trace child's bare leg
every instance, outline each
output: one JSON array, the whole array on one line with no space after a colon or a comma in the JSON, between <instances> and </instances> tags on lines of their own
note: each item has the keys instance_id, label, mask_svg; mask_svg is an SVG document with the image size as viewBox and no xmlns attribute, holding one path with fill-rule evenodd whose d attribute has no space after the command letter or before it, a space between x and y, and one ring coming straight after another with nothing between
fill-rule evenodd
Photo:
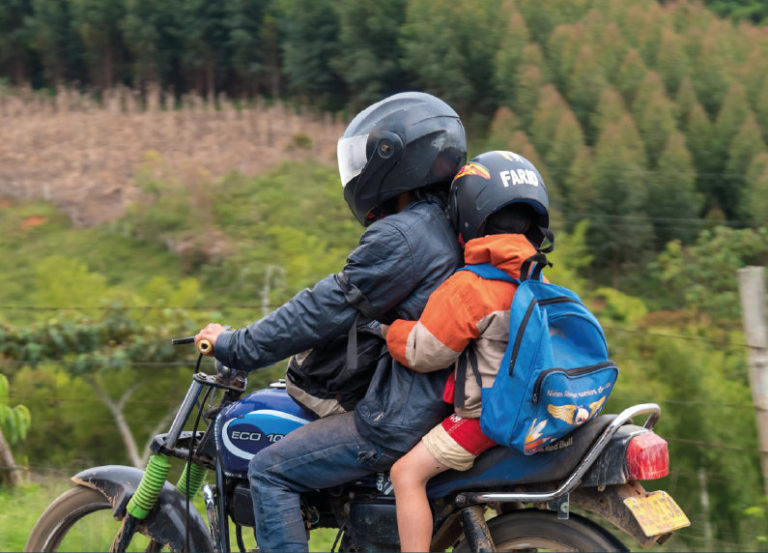
<instances>
[{"instance_id":1,"label":"child's bare leg","mask_svg":"<svg viewBox=\"0 0 768 553\"><path fill-rule=\"evenodd\" d=\"M396 500L396 511L401 548L402 552L428 552L431 541L433 525L432 515L426 493L426 483L431 477L444 471L449 468L436 460L420 441L415 447L393 465L390 474L394 489Z\"/></svg>"}]
</instances>

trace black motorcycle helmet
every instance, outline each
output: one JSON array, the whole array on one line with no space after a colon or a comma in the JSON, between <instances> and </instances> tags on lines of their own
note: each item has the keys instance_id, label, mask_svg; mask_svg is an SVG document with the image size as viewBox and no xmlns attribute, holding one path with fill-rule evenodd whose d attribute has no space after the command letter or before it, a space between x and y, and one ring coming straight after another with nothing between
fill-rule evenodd
<instances>
[{"instance_id":1,"label":"black motorcycle helmet","mask_svg":"<svg viewBox=\"0 0 768 553\"><path fill-rule=\"evenodd\" d=\"M366 226L381 216L381 205L401 194L440 183L448 184L466 159L466 142L464 129L458 115L448 104L429 94L418 92L405 92L388 97L370 106L358 114L348 126L337 147L339 171L346 201L359 222Z\"/></svg>"},{"instance_id":2,"label":"black motorcycle helmet","mask_svg":"<svg viewBox=\"0 0 768 553\"><path fill-rule=\"evenodd\" d=\"M536 248L540 248L545 238L553 242L553 236L549 230L548 197L544 182L539 172L529 160L515 153L506 151L491 151L479 155L459 170L451 185L449 200L449 211L452 222L463 244L474 238L501 232L511 232L524 233Z\"/></svg>"}]
</instances>

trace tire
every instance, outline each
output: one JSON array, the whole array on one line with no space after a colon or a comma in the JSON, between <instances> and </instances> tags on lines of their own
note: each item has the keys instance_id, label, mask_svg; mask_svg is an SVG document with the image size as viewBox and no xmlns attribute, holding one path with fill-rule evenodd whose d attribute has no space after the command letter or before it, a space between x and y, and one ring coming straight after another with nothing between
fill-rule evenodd
<instances>
[{"instance_id":1,"label":"tire","mask_svg":"<svg viewBox=\"0 0 768 553\"><path fill-rule=\"evenodd\" d=\"M112 505L100 491L83 486L75 486L55 499L43 513L35 525L25 546L24 552L81 551L108 551L121 523L112 517ZM136 533L128 551L161 551L162 544Z\"/></svg>"},{"instance_id":2,"label":"tire","mask_svg":"<svg viewBox=\"0 0 768 553\"><path fill-rule=\"evenodd\" d=\"M608 532L586 518L573 514L567 519L558 519L556 513L537 510L526 510L497 516L487 522L497 551L554 551L599 552L629 551L622 543ZM463 539L453 551L469 551L468 544Z\"/></svg>"}]
</instances>

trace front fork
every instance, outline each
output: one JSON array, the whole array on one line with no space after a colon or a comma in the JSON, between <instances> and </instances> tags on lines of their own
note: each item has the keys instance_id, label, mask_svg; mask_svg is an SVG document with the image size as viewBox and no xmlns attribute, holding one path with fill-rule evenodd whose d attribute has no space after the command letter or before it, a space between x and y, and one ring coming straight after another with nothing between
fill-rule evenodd
<instances>
[{"instance_id":1,"label":"front fork","mask_svg":"<svg viewBox=\"0 0 768 553\"><path fill-rule=\"evenodd\" d=\"M165 482L171 466L169 457L162 454L155 454L150 457L141 480L135 492L128 502L122 524L109 549L110 553L126 551L142 520L146 518L155 505ZM184 425L197 402L203 386L200 382L193 381L171 426L166 439L166 448L171 449L176 445ZM191 500L200 490L205 479L206 469L200 466L187 463L176 486L179 491ZM194 437L189 447L194 447ZM214 540L217 545L219 540Z\"/></svg>"}]
</instances>

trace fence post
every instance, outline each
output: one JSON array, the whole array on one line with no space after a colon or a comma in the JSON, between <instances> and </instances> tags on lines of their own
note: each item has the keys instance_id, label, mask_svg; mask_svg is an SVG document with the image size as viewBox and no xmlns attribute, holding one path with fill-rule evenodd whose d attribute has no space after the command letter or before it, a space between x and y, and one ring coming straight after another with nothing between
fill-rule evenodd
<instances>
[{"instance_id":1,"label":"fence post","mask_svg":"<svg viewBox=\"0 0 768 553\"><path fill-rule=\"evenodd\" d=\"M764 493L768 496L768 336L765 303L766 299L765 284L765 267L746 267L738 270L743 325L749 349L749 377L756 417Z\"/></svg>"}]
</instances>

